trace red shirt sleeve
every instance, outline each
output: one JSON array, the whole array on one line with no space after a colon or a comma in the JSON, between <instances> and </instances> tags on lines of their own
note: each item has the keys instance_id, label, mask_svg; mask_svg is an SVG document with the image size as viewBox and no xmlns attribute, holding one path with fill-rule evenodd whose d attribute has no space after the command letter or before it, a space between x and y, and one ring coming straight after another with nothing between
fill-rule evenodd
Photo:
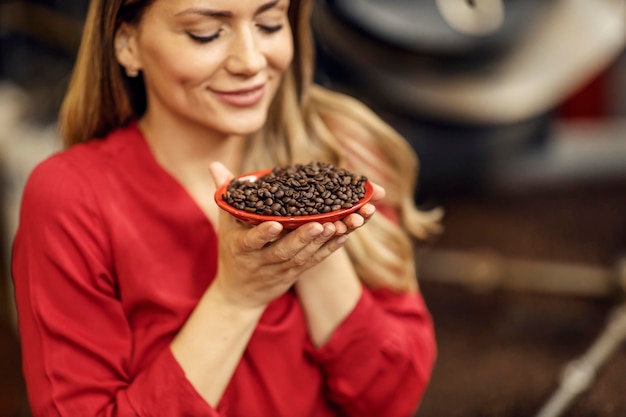
<instances>
[{"instance_id":1,"label":"red shirt sleeve","mask_svg":"<svg viewBox=\"0 0 626 417\"><path fill-rule=\"evenodd\" d=\"M127 318L133 312L125 312L120 301L124 294L120 294L110 266L112 257L103 221L95 203L94 194L98 191L62 159L53 157L38 167L32 174L24 191L19 228L14 242L12 268L19 319L24 371L32 414L36 417L67 416L111 416L174 416L215 417L219 414L205 402L190 384L165 343L154 352L152 360L142 369L131 369L133 351L131 323Z\"/></svg>"},{"instance_id":2,"label":"red shirt sleeve","mask_svg":"<svg viewBox=\"0 0 626 417\"><path fill-rule=\"evenodd\" d=\"M361 298L352 312L336 330L328 343L318 349L308 348L313 359L323 367L327 376L326 382L332 398L348 416L357 417L406 417L414 415L429 380L436 355L436 348L432 320L419 293L394 293L388 290L370 290L364 289Z\"/></svg>"}]
</instances>

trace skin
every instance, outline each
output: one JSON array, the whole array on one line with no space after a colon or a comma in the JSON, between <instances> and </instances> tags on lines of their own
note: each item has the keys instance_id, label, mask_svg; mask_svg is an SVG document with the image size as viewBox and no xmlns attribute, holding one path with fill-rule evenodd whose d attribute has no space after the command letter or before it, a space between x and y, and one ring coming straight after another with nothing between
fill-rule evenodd
<instances>
[{"instance_id":1,"label":"skin","mask_svg":"<svg viewBox=\"0 0 626 417\"><path fill-rule=\"evenodd\" d=\"M171 345L171 349L189 380L210 405L217 405L266 306L293 287L303 307L311 339L318 346L327 341L335 329L354 307L360 297L361 285L342 247L351 232L364 225L374 213L374 206L369 204L339 223L310 223L288 233L276 222L266 222L254 227L245 226L217 208L212 197L216 187L230 180L242 157L242 137L262 127L283 73L292 61L293 49L287 16L288 0L157 0L146 12L138 26L122 25L116 36L116 55L120 64L128 70L141 70L146 84L148 107L139 124L157 161L180 183L217 228L219 235L218 273ZM384 197L384 190L376 185L373 202ZM246 92L252 85L256 90Z\"/></svg>"}]
</instances>

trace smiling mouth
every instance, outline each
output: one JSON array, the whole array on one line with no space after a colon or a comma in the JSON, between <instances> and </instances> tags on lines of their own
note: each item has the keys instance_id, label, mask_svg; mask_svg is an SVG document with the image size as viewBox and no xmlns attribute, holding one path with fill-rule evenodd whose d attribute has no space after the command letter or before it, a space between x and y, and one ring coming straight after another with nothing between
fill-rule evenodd
<instances>
[{"instance_id":1,"label":"smiling mouth","mask_svg":"<svg viewBox=\"0 0 626 417\"><path fill-rule=\"evenodd\" d=\"M214 94L224 102L229 105L237 107L247 107L252 106L261 101L265 93L265 84L256 86L232 91L225 91L227 92L213 90Z\"/></svg>"}]
</instances>

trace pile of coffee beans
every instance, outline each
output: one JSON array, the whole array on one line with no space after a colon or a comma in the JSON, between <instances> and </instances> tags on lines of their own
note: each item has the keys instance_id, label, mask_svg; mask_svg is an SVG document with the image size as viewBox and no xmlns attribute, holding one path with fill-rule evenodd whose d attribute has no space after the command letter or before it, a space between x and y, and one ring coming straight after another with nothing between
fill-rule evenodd
<instances>
[{"instance_id":1,"label":"pile of coffee beans","mask_svg":"<svg viewBox=\"0 0 626 417\"><path fill-rule=\"evenodd\" d=\"M255 214L279 216L300 216L324 213L353 207L365 194L366 177L354 174L345 169L321 162L311 162L305 165L299 164L282 167L276 167L268 174L258 178L254 181L233 179L222 196L228 204L240 210Z\"/></svg>"}]
</instances>

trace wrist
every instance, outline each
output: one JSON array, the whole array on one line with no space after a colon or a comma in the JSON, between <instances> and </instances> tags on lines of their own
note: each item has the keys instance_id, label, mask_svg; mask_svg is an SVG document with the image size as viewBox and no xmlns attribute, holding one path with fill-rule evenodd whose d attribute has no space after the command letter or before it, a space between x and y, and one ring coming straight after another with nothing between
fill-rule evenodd
<instances>
[{"instance_id":1,"label":"wrist","mask_svg":"<svg viewBox=\"0 0 626 417\"><path fill-rule=\"evenodd\" d=\"M362 285L351 264L345 251L338 251L322 263L304 273L296 283L295 290L304 312L310 337L314 346L320 346L328 341L335 330L351 312L359 301L362 291Z\"/></svg>"},{"instance_id":2,"label":"wrist","mask_svg":"<svg viewBox=\"0 0 626 417\"><path fill-rule=\"evenodd\" d=\"M215 310L219 311L225 318L240 320L251 320L255 322L259 319L266 307L266 304L244 300L243 297L235 297L216 279L206 291L202 298L206 298L208 303L213 305Z\"/></svg>"}]
</instances>

